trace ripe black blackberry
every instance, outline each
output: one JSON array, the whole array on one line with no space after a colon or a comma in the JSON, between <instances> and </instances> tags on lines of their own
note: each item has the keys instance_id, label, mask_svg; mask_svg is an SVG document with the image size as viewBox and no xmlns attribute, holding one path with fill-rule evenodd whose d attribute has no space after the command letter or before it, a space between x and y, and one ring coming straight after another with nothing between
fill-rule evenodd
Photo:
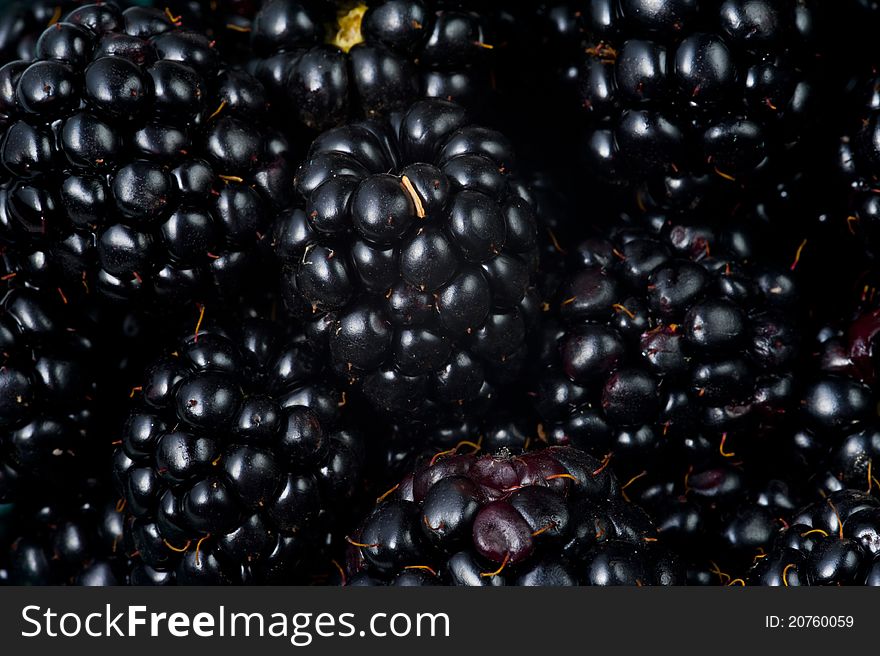
<instances>
[{"instance_id":1,"label":"ripe black blackberry","mask_svg":"<svg viewBox=\"0 0 880 656\"><path fill-rule=\"evenodd\" d=\"M721 2L695 2L691 0L601 0L590 2L563 2L545 7L545 20L551 27L551 46L563 50L564 75L574 88L586 116L586 156L602 177L626 187L637 185L663 206L687 207L704 200L714 202L729 189L741 196L741 188L764 182L773 165L782 163L802 138L816 105L815 52L819 19L816 3L798 0L725 0Z\"/></svg>"},{"instance_id":2,"label":"ripe black blackberry","mask_svg":"<svg viewBox=\"0 0 880 656\"><path fill-rule=\"evenodd\" d=\"M758 559L748 575L748 584L788 587L810 585L880 585L880 502L874 497L856 490L843 489L795 514L789 525L776 536L773 547L765 556Z\"/></svg>"},{"instance_id":3,"label":"ripe black blackberry","mask_svg":"<svg viewBox=\"0 0 880 656\"><path fill-rule=\"evenodd\" d=\"M95 399L102 359L95 341L96 332L82 316L63 307L56 296L42 295L32 290L15 289L5 293L0 303L0 503L16 500L27 483L40 480L42 485L54 490L63 490L74 471L85 472L96 452Z\"/></svg>"},{"instance_id":4,"label":"ripe black blackberry","mask_svg":"<svg viewBox=\"0 0 880 656\"><path fill-rule=\"evenodd\" d=\"M267 0L254 18L250 41L256 56L250 68L264 83L270 93L310 128L324 129L358 118L379 116L404 109L419 97L437 97L473 106L479 104L490 88L487 60L493 46L488 42L483 18L464 3L427 0L379 0L367 2L304 3L293 0Z\"/></svg>"},{"instance_id":5,"label":"ripe black blackberry","mask_svg":"<svg viewBox=\"0 0 880 656\"><path fill-rule=\"evenodd\" d=\"M338 514L359 487L364 456L360 435L348 429L347 399L324 381L322 361L294 333L278 324L250 317L238 325L201 330L183 340L175 351L149 367L142 389L144 406L130 413L113 459L114 476L125 504L127 545L134 560L130 578L132 583L248 583L293 582L301 575L302 565L324 548Z\"/></svg>"},{"instance_id":6,"label":"ripe black blackberry","mask_svg":"<svg viewBox=\"0 0 880 656\"><path fill-rule=\"evenodd\" d=\"M537 255L535 215L529 196L511 175L513 155L506 139L497 132L466 123L464 109L444 100L417 101L396 123L367 121L330 130L316 139L294 182L306 208L283 212L275 226L275 247L283 263L283 294L290 309L310 322L310 330L328 345L333 367L358 387L376 408L397 415L438 413L439 409L486 402L495 387L515 377L525 360L527 331L538 308L531 290Z\"/></svg>"},{"instance_id":7,"label":"ripe black blackberry","mask_svg":"<svg viewBox=\"0 0 880 656\"><path fill-rule=\"evenodd\" d=\"M874 463L880 464L880 418L878 414L877 379L878 352L876 347L880 326L880 309L862 311L843 329L824 328L819 334L818 361L811 371L810 379L801 396L801 420L790 441L794 466L807 475L825 477L821 484L828 493L843 488L871 489L877 484Z\"/></svg>"},{"instance_id":8,"label":"ripe black blackberry","mask_svg":"<svg viewBox=\"0 0 880 656\"><path fill-rule=\"evenodd\" d=\"M646 474L634 480L625 490L630 498L644 508L654 523L660 539L689 563L688 582L706 585L727 585L757 558L768 552L778 531L802 503L803 491L799 485L754 472L755 467L743 467L728 463L714 463L710 466L690 468L682 476L649 468Z\"/></svg>"},{"instance_id":9,"label":"ripe black blackberry","mask_svg":"<svg viewBox=\"0 0 880 656\"><path fill-rule=\"evenodd\" d=\"M350 539L352 546L348 565L351 585L670 585L682 583L683 576L676 558L658 545L655 530L640 508L622 501L616 479L599 461L573 448L555 447L517 456L442 453L410 475L382 499Z\"/></svg>"},{"instance_id":10,"label":"ripe black blackberry","mask_svg":"<svg viewBox=\"0 0 880 656\"><path fill-rule=\"evenodd\" d=\"M62 494L46 495L34 488L30 489L32 495L18 503L3 521L9 522L13 540L6 556L8 583L15 585L74 585L97 586L119 585L125 583L126 569L123 535L123 515L118 509L110 486L100 484L95 480L78 481Z\"/></svg>"},{"instance_id":11,"label":"ripe black blackberry","mask_svg":"<svg viewBox=\"0 0 880 656\"><path fill-rule=\"evenodd\" d=\"M798 290L793 274L763 263L745 226L729 230L664 221L657 216L656 229L616 227L608 239L585 240L572 255L572 270L551 304L552 314L545 323L538 369L533 377L533 395L550 443L575 445L599 457L611 452L620 476L660 466L668 455L678 478L684 476L688 466L709 467L714 463L737 460L765 463L770 442L761 438L786 418L797 398L793 373L800 345Z\"/></svg>"},{"instance_id":12,"label":"ripe black blackberry","mask_svg":"<svg viewBox=\"0 0 880 656\"><path fill-rule=\"evenodd\" d=\"M60 287L68 297L96 292L113 299L171 301L199 298L243 284L262 258L256 254L272 213L289 202L286 142L264 121L266 104L262 85L247 73L226 68L208 38L171 21L170 12L137 7L119 11L112 3L77 7L38 38L35 62L13 61L0 68L0 110L7 120L0 151L7 179L0 192L0 237L17 275L34 286Z\"/></svg>"}]
</instances>

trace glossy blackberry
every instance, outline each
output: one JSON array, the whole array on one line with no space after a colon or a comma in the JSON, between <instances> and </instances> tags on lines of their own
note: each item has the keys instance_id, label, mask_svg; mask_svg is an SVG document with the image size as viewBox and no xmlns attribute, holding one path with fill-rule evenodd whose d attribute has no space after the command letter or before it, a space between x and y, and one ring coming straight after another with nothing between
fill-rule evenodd
<instances>
[{"instance_id":1,"label":"glossy blackberry","mask_svg":"<svg viewBox=\"0 0 880 656\"><path fill-rule=\"evenodd\" d=\"M681 583L683 575L676 558L658 545L655 530L640 508L622 501L616 478L596 460L576 449L555 447L515 457L509 455L441 454L403 480L398 486L382 499L350 539L349 585L669 585Z\"/></svg>"},{"instance_id":2,"label":"glossy blackberry","mask_svg":"<svg viewBox=\"0 0 880 656\"><path fill-rule=\"evenodd\" d=\"M261 583L297 581L303 567L324 548L338 514L359 487L364 454L360 435L348 429L347 399L324 381L322 361L293 333L279 324L248 318L241 324L203 330L184 339L171 354L155 362L148 370L142 387L143 405L130 413L113 459L114 475L125 506L127 546L135 561L130 575L133 583Z\"/></svg>"},{"instance_id":3,"label":"glossy blackberry","mask_svg":"<svg viewBox=\"0 0 880 656\"><path fill-rule=\"evenodd\" d=\"M115 299L167 302L200 298L242 285L259 265L258 251L272 213L289 202L286 142L266 122L263 85L246 73L226 68L208 38L171 22L170 12L134 7L121 12L111 4L80 6L41 34L33 63L13 61L0 68L3 89L0 109L9 119L0 148L7 179L0 192L0 238L15 268L14 273L35 286L61 287L69 297L92 293Z\"/></svg>"},{"instance_id":4,"label":"glossy blackberry","mask_svg":"<svg viewBox=\"0 0 880 656\"><path fill-rule=\"evenodd\" d=\"M95 399L102 357L98 352L93 328L74 312L65 311L58 297L40 294L32 290L16 290L7 291L0 302L0 503L16 500L27 483L38 480L51 489L63 489L70 478L85 471L95 453L97 436L95 430Z\"/></svg>"},{"instance_id":5,"label":"glossy blackberry","mask_svg":"<svg viewBox=\"0 0 880 656\"><path fill-rule=\"evenodd\" d=\"M14 60L30 61L34 59L36 42L44 30L56 22L65 14L79 5L87 4L81 0L38 0L31 2L12 0L0 8L0 62L4 63Z\"/></svg>"},{"instance_id":6,"label":"glossy blackberry","mask_svg":"<svg viewBox=\"0 0 880 656\"><path fill-rule=\"evenodd\" d=\"M819 333L818 360L810 372L810 378L800 398L800 422L796 430L792 432L790 444L795 466L806 475L827 475L828 492L843 488L871 489L875 484L873 463L880 462L880 420L876 387L878 354L875 350L880 324L880 310L866 310L849 323L845 330L826 328Z\"/></svg>"},{"instance_id":7,"label":"glossy blackberry","mask_svg":"<svg viewBox=\"0 0 880 656\"><path fill-rule=\"evenodd\" d=\"M263 81L270 93L310 128L325 129L352 119L377 116L404 109L419 97L437 97L473 106L479 104L489 89L488 59L492 48L481 16L463 3L422 0L382 0L333 4L304 3L293 0L267 0L254 18L250 41L256 56L250 68Z\"/></svg>"},{"instance_id":8,"label":"glossy blackberry","mask_svg":"<svg viewBox=\"0 0 880 656\"><path fill-rule=\"evenodd\" d=\"M47 497L32 489L33 496L19 503L4 520L10 522L13 539L7 555L8 583L15 585L72 585L95 586L121 585L125 582L126 570L123 536L123 514L118 510L112 489L93 480L84 481L64 493Z\"/></svg>"},{"instance_id":9,"label":"glossy blackberry","mask_svg":"<svg viewBox=\"0 0 880 656\"><path fill-rule=\"evenodd\" d=\"M716 202L719 195L764 183L774 166L789 162L788 155L804 137L817 101L816 57L819 23L817 3L794 0L726 0L722 2L697 2L693 0L600 0L592 2L551 3L544 13L551 30L551 46L562 50L564 78L573 88L587 127L585 155L597 172L611 183L640 186L664 206L687 207L701 200Z\"/></svg>"},{"instance_id":10,"label":"glossy blackberry","mask_svg":"<svg viewBox=\"0 0 880 656\"><path fill-rule=\"evenodd\" d=\"M328 346L333 367L364 393L376 408L397 415L433 413L444 407L459 407L491 397L493 388L516 377L524 361L526 336L538 306L530 292L537 251L534 209L526 193L510 174L514 159L507 140L499 133L467 123L463 108L445 101L431 100L416 102L394 127L386 122L355 123L328 131L316 139L294 182L305 208L284 212L275 223L275 249L283 263L283 294L290 309L309 320L310 330Z\"/></svg>"},{"instance_id":11,"label":"glossy blackberry","mask_svg":"<svg viewBox=\"0 0 880 656\"><path fill-rule=\"evenodd\" d=\"M669 473L675 467L647 468L645 475L633 479L626 489L628 496L645 509L657 528L658 536L689 564L689 581L706 585L728 585L757 559L768 552L778 531L802 504L805 497L802 480L796 478L790 482L769 477L754 468L728 463L714 463L708 466L688 468L682 476ZM708 572L709 576L702 582L698 577ZM768 452L767 459L776 457Z\"/></svg>"},{"instance_id":12,"label":"glossy blackberry","mask_svg":"<svg viewBox=\"0 0 880 656\"><path fill-rule=\"evenodd\" d=\"M533 395L551 444L571 444L599 456L610 453L620 476L658 465L658 458L670 457L677 466L677 476L683 476L688 465L705 466L727 461L766 461L767 435L789 415L797 400L794 373L801 343L797 284L793 274L762 262L746 229L720 230L697 223L690 225L665 222L655 230L617 227L609 238L585 240L572 255L571 271L550 305L538 361L541 365L532 380Z\"/></svg>"},{"instance_id":13,"label":"glossy blackberry","mask_svg":"<svg viewBox=\"0 0 880 656\"><path fill-rule=\"evenodd\" d=\"M773 548L763 557L757 560L747 578L750 585L784 586L825 585L880 585L880 502L874 497L856 490L843 489L795 514L790 524L775 537Z\"/></svg>"}]
</instances>

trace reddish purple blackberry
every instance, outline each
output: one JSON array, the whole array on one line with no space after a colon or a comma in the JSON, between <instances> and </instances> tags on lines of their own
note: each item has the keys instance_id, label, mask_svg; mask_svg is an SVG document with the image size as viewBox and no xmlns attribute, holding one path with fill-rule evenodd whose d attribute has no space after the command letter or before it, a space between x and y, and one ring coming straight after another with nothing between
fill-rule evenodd
<instances>
[{"instance_id":1,"label":"reddish purple blackberry","mask_svg":"<svg viewBox=\"0 0 880 656\"><path fill-rule=\"evenodd\" d=\"M621 498L616 478L595 459L568 447L554 447L520 456L442 453L404 479L391 493L381 499L350 540L352 547L349 565L350 585L669 585L680 584L683 576L676 558L657 544L656 532L644 512Z\"/></svg>"},{"instance_id":2,"label":"reddish purple blackberry","mask_svg":"<svg viewBox=\"0 0 880 656\"><path fill-rule=\"evenodd\" d=\"M611 452L621 476L649 466L657 468L660 456L669 456L682 477L688 465L706 466L718 461L749 460L750 451L758 463L765 461L768 432L784 420L797 399L793 373L801 343L797 286L791 273L760 263L746 229L724 230L669 222L654 230L618 226L609 239L586 240L572 255L572 270L551 304L552 313L545 324L538 370L533 381L533 394L551 443L576 445L598 456Z\"/></svg>"},{"instance_id":3,"label":"reddish purple blackberry","mask_svg":"<svg viewBox=\"0 0 880 656\"><path fill-rule=\"evenodd\" d=\"M797 0L726 0L712 3L689 0L599 0L550 3L543 13L551 32L549 47L562 50L564 75L574 88L585 117L587 158L600 176L618 185L643 187L659 204L686 207L702 200L717 202L721 194L764 183L770 171L791 163L790 152L803 140L816 108L816 44L820 21L816 2Z\"/></svg>"},{"instance_id":4,"label":"reddish purple blackberry","mask_svg":"<svg viewBox=\"0 0 880 656\"><path fill-rule=\"evenodd\" d=\"M252 63L251 70L263 81L270 93L293 112L301 123L311 128L323 129L362 117L374 117L405 109L419 97L436 97L472 106L480 103L490 88L487 60L492 50L482 17L464 3L427 0L382 0L333 4L299 2L295 0L267 0L254 18L251 34L252 47L257 58Z\"/></svg>"},{"instance_id":5,"label":"reddish purple blackberry","mask_svg":"<svg viewBox=\"0 0 880 656\"><path fill-rule=\"evenodd\" d=\"M226 68L208 37L171 22L170 12L137 7L120 11L112 3L80 6L44 32L37 41L35 62L11 61L0 68L0 111L8 122L0 143L0 159L8 177L0 192L0 238L16 276L32 285L63 289L68 298L92 292L115 299L166 302L199 298L243 285L262 259L256 254L274 210L289 203L286 142L265 121L266 102L262 85L247 73Z\"/></svg>"},{"instance_id":6,"label":"reddish purple blackberry","mask_svg":"<svg viewBox=\"0 0 880 656\"><path fill-rule=\"evenodd\" d=\"M264 320L246 319L239 325L202 330L182 341L173 353L155 362L148 370L142 388L144 405L130 413L113 460L114 475L125 505L127 545L135 561L130 575L132 583L290 583L301 579L304 565L323 550L339 514L359 486L364 455L360 435L348 429L347 399L324 380L322 360L290 330Z\"/></svg>"},{"instance_id":7,"label":"reddish purple blackberry","mask_svg":"<svg viewBox=\"0 0 880 656\"><path fill-rule=\"evenodd\" d=\"M487 400L495 387L516 377L526 357L526 335L538 307L531 289L537 256L535 214L528 196L512 176L513 153L502 134L467 123L463 108L442 100L417 101L395 124L367 121L330 130L316 139L294 182L305 207L282 213L275 226L275 248L283 264L283 294L290 309L308 320L311 329L329 348L332 366L362 391L375 407L395 415L428 414Z\"/></svg>"},{"instance_id":8,"label":"reddish purple blackberry","mask_svg":"<svg viewBox=\"0 0 880 656\"><path fill-rule=\"evenodd\" d=\"M506 390L486 403L462 412L450 412L440 416L385 422L370 443L369 455L372 459L368 472L368 481L373 491L380 494L413 470L426 465L438 452L449 450L461 445L463 439L485 453L505 452L514 455L546 446L542 422L521 390Z\"/></svg>"},{"instance_id":9,"label":"reddish purple blackberry","mask_svg":"<svg viewBox=\"0 0 880 656\"><path fill-rule=\"evenodd\" d=\"M790 524L775 537L773 548L758 560L748 575L748 584L784 587L822 585L880 585L880 501L860 491L843 489L795 514Z\"/></svg>"},{"instance_id":10,"label":"reddish purple blackberry","mask_svg":"<svg viewBox=\"0 0 880 656\"><path fill-rule=\"evenodd\" d=\"M803 481L796 480L797 485L783 480L770 478L754 468L727 463L714 463L709 466L688 468L684 474L672 474L672 463L667 463L665 467L661 464L632 480L626 491L630 498L644 508L656 526L659 538L689 563L688 582L706 585L727 585L740 572L769 550L778 531L802 503Z\"/></svg>"}]
</instances>

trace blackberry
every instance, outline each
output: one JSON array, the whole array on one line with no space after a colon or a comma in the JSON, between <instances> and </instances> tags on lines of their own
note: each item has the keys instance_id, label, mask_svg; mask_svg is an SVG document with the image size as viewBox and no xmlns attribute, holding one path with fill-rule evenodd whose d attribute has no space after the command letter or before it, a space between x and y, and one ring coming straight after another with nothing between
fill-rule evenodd
<instances>
[{"instance_id":1,"label":"blackberry","mask_svg":"<svg viewBox=\"0 0 880 656\"><path fill-rule=\"evenodd\" d=\"M35 286L60 287L68 297L93 293L116 300L168 303L211 296L243 285L259 268L258 250L272 213L289 202L286 141L265 121L266 102L262 85L247 73L226 68L208 38L171 22L170 12L134 7L121 12L112 3L77 7L38 38L35 62L13 61L0 68L0 110L9 122L0 144L0 158L7 175L0 193L0 243L4 243L16 276Z\"/></svg>"},{"instance_id":2,"label":"blackberry","mask_svg":"<svg viewBox=\"0 0 880 656\"><path fill-rule=\"evenodd\" d=\"M514 455L543 447L545 438L541 422L524 393L519 390L505 390L484 406L457 413L446 413L442 415L380 423L381 429L371 442L370 489L379 495L413 470L425 465L439 452L461 447L463 436L469 444L485 453L495 453L503 450Z\"/></svg>"},{"instance_id":3,"label":"blackberry","mask_svg":"<svg viewBox=\"0 0 880 656\"><path fill-rule=\"evenodd\" d=\"M366 121L333 129L319 136L296 175L295 186L306 207L283 212L275 224L275 247L283 263L282 292L290 309L310 322L310 331L329 348L332 366L359 388L375 407L397 416L422 415L477 404L491 397L494 388L516 377L526 357L526 334L538 307L531 289L536 262L536 224L532 202L510 173L514 158L506 138L496 132L467 123L463 108L441 100L426 100L415 103L396 123Z\"/></svg>"},{"instance_id":4,"label":"blackberry","mask_svg":"<svg viewBox=\"0 0 880 656\"><path fill-rule=\"evenodd\" d=\"M15 289L5 293L0 303L0 503L17 499L24 485L35 480L52 489L63 489L70 479L69 472L84 471L96 450L95 417L95 400L102 358L95 341L96 334L87 321L73 312L66 312L56 297L42 295L32 290Z\"/></svg>"},{"instance_id":5,"label":"blackberry","mask_svg":"<svg viewBox=\"0 0 880 656\"><path fill-rule=\"evenodd\" d=\"M373 117L404 109L419 97L437 97L473 106L479 104L489 86L488 57L493 44L487 42L482 15L467 9L467 3L420 0L379 0L366 2L320 3L304 3L293 0L267 0L254 17L250 41L256 56L250 67L278 101L293 112L302 124L319 130L363 117Z\"/></svg>"},{"instance_id":6,"label":"blackberry","mask_svg":"<svg viewBox=\"0 0 880 656\"><path fill-rule=\"evenodd\" d=\"M876 69L877 57L873 54L874 69L855 77L854 83L855 89L845 107L851 111L841 119L847 127L840 141L837 163L845 185L844 201L839 210L839 220L859 241L870 254L875 255L880 247L880 210L877 203L878 183L880 176L880 146L877 139L880 134L880 104L877 93L877 86L880 82Z\"/></svg>"},{"instance_id":7,"label":"blackberry","mask_svg":"<svg viewBox=\"0 0 880 656\"><path fill-rule=\"evenodd\" d=\"M626 187L637 186L665 207L689 207L700 201L715 202L730 193L738 200L742 190L766 180L769 173L788 164L817 109L816 48L819 18L817 3L794 0L726 0L722 2L695 2L691 0L600 0L592 2L562 2L545 8L544 17L551 30L551 44L562 51L564 77L573 88L585 115L587 159L601 177Z\"/></svg>"},{"instance_id":8,"label":"blackberry","mask_svg":"<svg viewBox=\"0 0 880 656\"><path fill-rule=\"evenodd\" d=\"M403 480L362 523L353 537L349 565L352 585L636 585L669 585L681 583L683 575L677 559L657 544L656 532L640 508L622 501L615 476L592 457L568 447L553 447L516 457L508 455L441 454Z\"/></svg>"},{"instance_id":9,"label":"blackberry","mask_svg":"<svg viewBox=\"0 0 880 656\"><path fill-rule=\"evenodd\" d=\"M15 585L63 585L67 584L91 586L119 585L125 583L126 567L123 537L123 516L118 510L110 488L93 480L78 482L77 488L66 490L65 495L45 495L33 490L37 503L30 498L17 505L7 518L16 536L8 551L8 582Z\"/></svg>"},{"instance_id":10,"label":"blackberry","mask_svg":"<svg viewBox=\"0 0 880 656\"><path fill-rule=\"evenodd\" d=\"M538 370L533 377L533 395L551 444L571 444L597 455L612 454L621 477L668 460L676 465L676 477L683 477L688 465L708 468L720 462L753 461L756 466L766 462L772 431L786 419L797 399L794 374L800 343L798 287L793 274L763 262L746 228L723 230L696 223L688 225L657 218L656 229L616 227L608 238L586 239L571 256L571 271L556 295L543 330Z\"/></svg>"},{"instance_id":11,"label":"blackberry","mask_svg":"<svg viewBox=\"0 0 880 656\"><path fill-rule=\"evenodd\" d=\"M628 495L648 513L655 525L662 541L682 556L690 566L689 581L702 584L727 585L756 558L768 552L778 531L802 503L804 492L800 486L784 480L768 478L747 468L726 463L720 463L705 467L689 468L685 475L674 477L661 471L660 475L651 472L635 481L627 490ZM699 577L707 573L706 580L700 582Z\"/></svg>"},{"instance_id":12,"label":"blackberry","mask_svg":"<svg viewBox=\"0 0 880 656\"><path fill-rule=\"evenodd\" d=\"M880 326L880 310L867 310L856 316L844 330L827 327L819 333L819 357L800 399L801 420L790 441L795 466L805 475L828 474L828 492L843 488L871 489L876 483L873 462L880 462L880 419L877 407L876 379L877 354L875 347Z\"/></svg>"},{"instance_id":13,"label":"blackberry","mask_svg":"<svg viewBox=\"0 0 880 656\"><path fill-rule=\"evenodd\" d=\"M126 538L134 562L130 576L132 583L255 583L290 582L302 575L303 564L320 554L349 498L359 489L364 452L360 434L349 429L345 397L324 381L322 361L292 330L266 320L247 318L239 325L211 327L187 336L171 354L158 360L145 372L142 406L130 413L113 459L114 475L126 509Z\"/></svg>"},{"instance_id":14,"label":"blackberry","mask_svg":"<svg viewBox=\"0 0 880 656\"><path fill-rule=\"evenodd\" d=\"M880 585L880 501L860 491L843 489L795 514L790 525L776 535L773 547L764 557L758 559L748 575L748 584L776 586L833 585Z\"/></svg>"}]
</instances>

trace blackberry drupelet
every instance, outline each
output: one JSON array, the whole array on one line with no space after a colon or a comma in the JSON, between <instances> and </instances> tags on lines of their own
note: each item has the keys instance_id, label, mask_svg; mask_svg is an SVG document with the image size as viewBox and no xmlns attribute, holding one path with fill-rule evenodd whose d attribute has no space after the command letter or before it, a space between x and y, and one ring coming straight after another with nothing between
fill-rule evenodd
<instances>
[{"instance_id":1,"label":"blackberry drupelet","mask_svg":"<svg viewBox=\"0 0 880 656\"><path fill-rule=\"evenodd\" d=\"M31 285L62 289L68 297L96 292L109 298L165 304L227 292L244 284L263 258L256 255L272 213L290 202L286 141L264 121L266 105L262 84L244 72L225 68L208 38L171 22L170 13L136 6L121 12L111 4L80 6L44 32L37 41L35 62L13 61L0 68L0 110L9 120L0 148L7 179L0 192L0 239L14 268L13 273Z\"/></svg>"},{"instance_id":2,"label":"blackberry drupelet","mask_svg":"<svg viewBox=\"0 0 880 656\"><path fill-rule=\"evenodd\" d=\"M880 585L880 502L874 497L855 490L843 489L809 506L795 515L789 525L776 536L773 547L764 557L758 559L748 575L748 584L753 585L781 586L844 585Z\"/></svg>"},{"instance_id":3,"label":"blackberry drupelet","mask_svg":"<svg viewBox=\"0 0 880 656\"><path fill-rule=\"evenodd\" d=\"M413 470L425 465L439 452L449 450L461 445L463 439L485 453L505 452L515 455L545 446L543 427L527 396L520 390L504 390L478 411L472 407L467 411L394 422L378 431L378 435L370 443L369 483L371 491L380 494Z\"/></svg>"},{"instance_id":4,"label":"blackberry drupelet","mask_svg":"<svg viewBox=\"0 0 880 656\"><path fill-rule=\"evenodd\" d=\"M364 454L360 435L349 430L345 397L324 381L322 361L296 334L276 323L250 318L238 325L201 330L182 341L173 353L155 362L148 370L142 388L144 405L130 413L113 459L114 476L125 504L127 545L135 561L130 575L132 583L290 583L299 579L303 565L321 553L338 517L360 484Z\"/></svg>"},{"instance_id":5,"label":"blackberry drupelet","mask_svg":"<svg viewBox=\"0 0 880 656\"><path fill-rule=\"evenodd\" d=\"M361 390L374 406L399 418L413 414L433 416L445 409L484 404L498 387L518 375L526 356L526 336L539 308L531 289L537 256L535 215L529 196L511 175L513 155L506 139L497 132L468 124L462 107L444 101L426 100L415 103L396 123L366 121L330 130L316 139L294 182L306 208L284 212L275 223L275 247L283 263L282 292L291 311L309 320L311 333L328 346L333 367Z\"/></svg>"},{"instance_id":6,"label":"blackberry drupelet","mask_svg":"<svg viewBox=\"0 0 880 656\"><path fill-rule=\"evenodd\" d=\"M551 45L568 50L563 75L575 90L585 115L587 159L602 177L625 186L640 185L657 202L666 207L689 207L700 201L716 202L731 189L739 201L742 188L765 183L773 166L792 162L786 157L801 140L816 108L816 46L819 19L816 3L797 0L725 0L721 2L697 2L693 0L601 0L590 2L564 2L545 9L545 22L551 26Z\"/></svg>"},{"instance_id":7,"label":"blackberry drupelet","mask_svg":"<svg viewBox=\"0 0 880 656\"><path fill-rule=\"evenodd\" d=\"M442 453L409 476L383 498L354 534L349 561L350 585L669 585L682 583L683 575L675 557L657 544L656 531L640 508L622 501L615 476L592 457L569 447L553 447L519 456Z\"/></svg>"},{"instance_id":8,"label":"blackberry drupelet","mask_svg":"<svg viewBox=\"0 0 880 656\"><path fill-rule=\"evenodd\" d=\"M15 585L64 585L68 584L90 586L120 585L124 583L127 569L124 553L123 526L123 515L118 509L110 486L100 484L95 479L78 482L63 494L49 495L41 494L39 490L31 489L32 496L18 504L4 521L9 521L15 536L7 555L9 583Z\"/></svg>"},{"instance_id":9,"label":"blackberry drupelet","mask_svg":"<svg viewBox=\"0 0 880 656\"><path fill-rule=\"evenodd\" d=\"M0 503L15 500L29 481L40 480L42 485L53 490L62 490L70 479L89 469L97 447L95 429L95 399L102 357L98 352L93 328L79 313L67 310L55 296L42 295L32 290L14 289L5 293L0 303Z\"/></svg>"},{"instance_id":10,"label":"blackberry drupelet","mask_svg":"<svg viewBox=\"0 0 880 656\"><path fill-rule=\"evenodd\" d=\"M60 17L79 5L86 4L83 0L38 0L26 2L22 0L12 0L0 7L0 62L5 63L14 60L34 60L36 41L46 28L57 22Z\"/></svg>"},{"instance_id":11,"label":"blackberry drupelet","mask_svg":"<svg viewBox=\"0 0 880 656\"><path fill-rule=\"evenodd\" d=\"M745 461L755 465L772 464L765 450L773 441L762 439L786 418L797 399L793 373L800 345L798 290L793 273L763 264L745 227L729 230L657 220L658 229L616 227L609 238L585 240L572 255L571 272L557 293L544 327L539 368L533 379L533 395L551 444L571 444L600 457L610 452L621 476L659 467L668 455L676 480L683 478L689 465L707 469L720 462Z\"/></svg>"},{"instance_id":12,"label":"blackberry drupelet","mask_svg":"<svg viewBox=\"0 0 880 656\"><path fill-rule=\"evenodd\" d=\"M486 37L483 18L464 3L427 0L388 0L315 4L286 0L267 0L253 20L251 43L256 56L250 68L264 83L271 94L294 113L302 124L314 129L324 129L358 118L379 116L404 109L419 97L437 97L471 106L479 105L490 88L488 59L492 48Z\"/></svg>"}]
</instances>

